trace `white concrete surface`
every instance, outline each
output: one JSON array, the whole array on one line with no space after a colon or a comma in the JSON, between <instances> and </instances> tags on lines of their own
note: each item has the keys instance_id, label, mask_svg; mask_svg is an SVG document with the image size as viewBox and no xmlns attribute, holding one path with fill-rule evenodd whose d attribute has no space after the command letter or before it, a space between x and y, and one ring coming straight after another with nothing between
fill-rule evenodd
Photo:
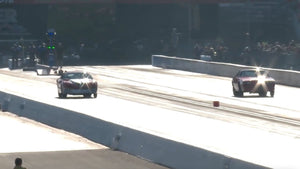
<instances>
[{"instance_id":1,"label":"white concrete surface","mask_svg":"<svg viewBox=\"0 0 300 169\"><path fill-rule=\"evenodd\" d=\"M5 79L0 85L3 89L14 94L39 101L43 101L53 105L58 105L71 110L75 110L97 118L132 128L152 134L202 148L254 163L277 169L300 169L300 164L298 160L300 149L300 139L294 135L290 136L288 133L285 135L276 133L271 130L263 130L238 124L210 119L191 114L187 114L179 111L174 111L115 98L101 95L96 99L67 99L61 100L56 98L56 86L42 81L34 83L30 80L20 80L16 78ZM216 79L212 77L204 79L201 75L194 77L186 74L187 78L178 78L161 75L158 73L147 77L155 83L159 83L162 86L170 84L172 78L172 84L191 84L189 89L197 89L197 85L203 85L198 89L206 92L197 95L206 98L220 98L222 102L233 102L237 105L262 107L264 109L268 109L271 113L274 109L275 111L284 110L285 106L291 105L292 112L295 117L300 117L294 112L299 112L299 108L296 104L297 95L289 102L284 102L289 93L299 93L299 89L287 87L279 87L279 98L276 94L275 98L248 98L244 99L236 98L231 98L231 90L215 91L210 88L207 92L203 86L211 86L211 84L219 84L222 86L230 86L230 80ZM122 77L134 76L131 71L127 72L123 71ZM15 91L18 85L26 86L25 90ZM190 82L195 79L199 80L196 84ZM276 108L274 105L280 105L281 102L283 107ZM206 93L212 93L215 96L207 96ZM8 78L4 75L0 75L0 78ZM40 93L42 93L48 97L41 97ZM137 76L133 79L145 78ZM273 108L265 108L273 105ZM167 90L173 92L172 88Z\"/></svg>"},{"instance_id":2,"label":"white concrete surface","mask_svg":"<svg viewBox=\"0 0 300 169\"><path fill-rule=\"evenodd\" d=\"M106 149L107 147L100 145L78 135L54 128L40 123L26 118L17 116L8 112L0 112L0 133L1 137L0 142L0 153L28 152L58 151L80 150L101 149Z\"/></svg>"}]
</instances>

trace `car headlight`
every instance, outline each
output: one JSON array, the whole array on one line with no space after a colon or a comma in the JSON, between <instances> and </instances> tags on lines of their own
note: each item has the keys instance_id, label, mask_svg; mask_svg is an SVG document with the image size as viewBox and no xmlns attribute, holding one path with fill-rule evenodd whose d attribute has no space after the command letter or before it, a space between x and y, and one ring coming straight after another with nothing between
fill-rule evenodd
<instances>
[{"instance_id":1,"label":"car headlight","mask_svg":"<svg viewBox=\"0 0 300 169\"><path fill-rule=\"evenodd\" d=\"M265 76L258 76L257 81L258 85L259 84L265 83L266 79Z\"/></svg>"}]
</instances>

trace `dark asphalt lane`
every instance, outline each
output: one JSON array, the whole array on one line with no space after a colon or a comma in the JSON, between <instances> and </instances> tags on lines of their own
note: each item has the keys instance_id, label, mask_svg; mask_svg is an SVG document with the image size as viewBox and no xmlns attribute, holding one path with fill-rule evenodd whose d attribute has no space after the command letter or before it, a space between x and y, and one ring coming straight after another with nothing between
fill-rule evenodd
<instances>
[{"instance_id":1,"label":"dark asphalt lane","mask_svg":"<svg viewBox=\"0 0 300 169\"><path fill-rule=\"evenodd\" d=\"M4 153L0 154L0 169L12 169L14 166L14 159L17 157L21 157L23 160L23 166L29 169L167 169L167 168L136 157L123 152L115 151L108 149L98 149L94 150L87 150L65 151L36 152L12 153Z\"/></svg>"}]
</instances>

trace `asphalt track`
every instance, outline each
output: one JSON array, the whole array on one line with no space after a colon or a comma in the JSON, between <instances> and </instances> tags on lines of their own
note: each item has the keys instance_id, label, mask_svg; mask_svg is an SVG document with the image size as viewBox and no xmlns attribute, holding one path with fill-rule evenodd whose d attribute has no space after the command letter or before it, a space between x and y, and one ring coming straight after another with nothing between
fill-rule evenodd
<instances>
[{"instance_id":1,"label":"asphalt track","mask_svg":"<svg viewBox=\"0 0 300 169\"><path fill-rule=\"evenodd\" d=\"M69 70L78 69L92 72L101 83L99 93L102 97L95 99L84 99L72 97L63 100L57 99L54 76L38 77L31 73L4 70L3 73L17 78L7 79L9 86L1 86L7 90L22 85L32 88L39 86L36 93L28 91L18 91L22 95L29 95L34 98L70 109L79 109L78 104L93 105L109 103L103 100L108 96L140 103L165 109L164 112L140 112L136 114L132 112L126 112L126 115L114 112L108 114L89 111L90 115L116 123L135 128L141 128L149 132L190 144L251 161L269 166L282 166L297 169L297 153L299 149L299 114L298 97L300 92L299 88L277 85L275 97L258 97L254 95L247 95L243 98L236 98L232 96L230 78L218 77L180 71L156 69L150 66L88 66L86 67L68 67ZM220 108L212 108L211 103L214 99L221 102ZM102 105L103 109L116 109L105 105ZM220 123L215 121L229 123L231 127ZM140 119L148 118L149 123ZM39 93L42 93L48 97L41 97ZM137 110L139 104L133 104ZM166 127L165 119L169 119ZM203 120L202 118L214 120ZM150 121L155 121L155 125ZM171 112L166 110L176 111Z\"/></svg>"},{"instance_id":2,"label":"asphalt track","mask_svg":"<svg viewBox=\"0 0 300 169\"><path fill-rule=\"evenodd\" d=\"M128 154L116 151L112 151L107 149L97 149L93 150L84 150L62 151L36 152L24 153L17 153L1 154L0 160L1 168L5 169L14 168L14 159L17 157L21 157L24 161L22 165L28 169L40 169L38 168L51 169L55 168L58 169L168 169L165 167L163 167L138 158Z\"/></svg>"}]
</instances>

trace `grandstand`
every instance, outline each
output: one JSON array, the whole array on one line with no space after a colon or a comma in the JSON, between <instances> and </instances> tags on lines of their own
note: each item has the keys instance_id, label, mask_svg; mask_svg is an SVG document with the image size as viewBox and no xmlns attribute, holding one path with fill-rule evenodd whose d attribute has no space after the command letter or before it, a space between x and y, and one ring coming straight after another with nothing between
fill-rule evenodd
<instances>
[{"instance_id":1,"label":"grandstand","mask_svg":"<svg viewBox=\"0 0 300 169\"><path fill-rule=\"evenodd\" d=\"M13 28L8 29L4 26L0 27L0 37L2 40L9 39L18 39L22 37L25 39L41 39L45 38L45 33L48 28L54 28L57 32L57 38L67 43L72 43L77 44L82 41L89 46L104 46L110 44L109 49L115 50L119 50L123 53L131 53L123 50L131 48L138 42L148 47L148 53L158 50L160 41L168 42L170 38L170 33L173 28L177 28L180 35L180 44L184 50L180 54L190 55L188 46L192 46L191 42L198 40L208 40L221 39L226 42L230 49L236 48L239 49L244 47L245 43L254 43L261 40L280 41L287 41L300 35L299 30L300 26L297 15L298 11L297 5L298 1L292 0L191 0L8 0L4 0L0 5L0 13L4 13L2 17L8 14L13 18ZM4 20L0 18L0 23Z\"/></svg>"}]
</instances>

